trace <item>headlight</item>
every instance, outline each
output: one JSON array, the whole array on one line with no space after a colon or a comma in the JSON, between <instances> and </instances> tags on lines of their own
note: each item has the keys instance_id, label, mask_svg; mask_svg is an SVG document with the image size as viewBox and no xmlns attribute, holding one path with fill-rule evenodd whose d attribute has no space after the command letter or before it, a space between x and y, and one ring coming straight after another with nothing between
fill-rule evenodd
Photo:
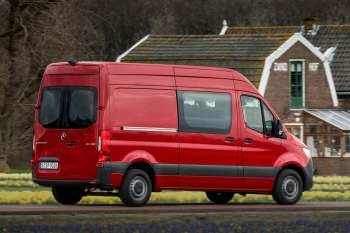
<instances>
[{"instance_id":1,"label":"headlight","mask_svg":"<svg viewBox=\"0 0 350 233\"><path fill-rule=\"evenodd\" d=\"M305 147L303 149L305 155L309 158L311 158L311 153L309 149Z\"/></svg>"}]
</instances>

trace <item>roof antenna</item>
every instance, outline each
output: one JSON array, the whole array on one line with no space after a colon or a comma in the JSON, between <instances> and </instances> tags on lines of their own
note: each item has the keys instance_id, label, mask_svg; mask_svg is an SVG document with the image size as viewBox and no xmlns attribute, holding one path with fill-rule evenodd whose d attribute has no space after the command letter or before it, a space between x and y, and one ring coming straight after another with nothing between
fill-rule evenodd
<instances>
[{"instance_id":1,"label":"roof antenna","mask_svg":"<svg viewBox=\"0 0 350 233\"><path fill-rule=\"evenodd\" d=\"M76 65L77 61L73 60L75 59L70 59L69 58L68 63L73 66Z\"/></svg>"}]
</instances>

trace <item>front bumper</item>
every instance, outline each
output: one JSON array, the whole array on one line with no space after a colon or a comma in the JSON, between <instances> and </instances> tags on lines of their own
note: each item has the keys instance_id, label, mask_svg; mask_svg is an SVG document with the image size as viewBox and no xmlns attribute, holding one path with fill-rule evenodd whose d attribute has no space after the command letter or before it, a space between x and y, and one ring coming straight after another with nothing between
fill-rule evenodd
<instances>
[{"instance_id":1,"label":"front bumper","mask_svg":"<svg viewBox=\"0 0 350 233\"><path fill-rule=\"evenodd\" d=\"M304 191L310 190L313 186L313 180L314 170L312 158L311 157L306 167L303 168L304 176Z\"/></svg>"}]
</instances>

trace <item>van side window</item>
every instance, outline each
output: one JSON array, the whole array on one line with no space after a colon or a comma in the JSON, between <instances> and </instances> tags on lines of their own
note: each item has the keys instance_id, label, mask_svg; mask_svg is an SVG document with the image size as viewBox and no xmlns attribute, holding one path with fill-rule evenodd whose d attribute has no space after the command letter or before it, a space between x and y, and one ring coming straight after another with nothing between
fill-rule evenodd
<instances>
[{"instance_id":1,"label":"van side window","mask_svg":"<svg viewBox=\"0 0 350 233\"><path fill-rule=\"evenodd\" d=\"M178 99L179 117L179 130L182 132L211 133L216 134L225 134L229 133L231 128L232 114L231 94L225 93L202 92L184 91L178 91L177 94Z\"/></svg>"},{"instance_id":2,"label":"van side window","mask_svg":"<svg viewBox=\"0 0 350 233\"><path fill-rule=\"evenodd\" d=\"M259 99L255 97L243 95L242 97L241 95L241 103L244 116L244 119L247 127L254 130L259 132L262 133L264 132L264 127L261 108L261 103Z\"/></svg>"}]
</instances>

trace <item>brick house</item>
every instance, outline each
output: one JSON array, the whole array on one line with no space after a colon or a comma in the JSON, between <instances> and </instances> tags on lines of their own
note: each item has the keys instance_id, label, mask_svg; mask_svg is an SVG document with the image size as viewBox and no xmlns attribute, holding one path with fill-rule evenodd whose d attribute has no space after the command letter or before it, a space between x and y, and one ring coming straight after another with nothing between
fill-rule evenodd
<instances>
[{"instance_id":1,"label":"brick house","mask_svg":"<svg viewBox=\"0 0 350 233\"><path fill-rule=\"evenodd\" d=\"M228 27L225 20L220 35L147 35L127 51L118 57L116 61L131 62L162 63L199 65L233 68L244 74L258 89L267 99L279 115L287 128L311 148L313 156L326 158L339 157L350 157L350 32L350 25L317 25L315 19L308 19L300 26L246 27ZM342 162L338 165L334 165L336 170L345 164ZM350 167L350 158L346 162Z\"/></svg>"}]
</instances>

